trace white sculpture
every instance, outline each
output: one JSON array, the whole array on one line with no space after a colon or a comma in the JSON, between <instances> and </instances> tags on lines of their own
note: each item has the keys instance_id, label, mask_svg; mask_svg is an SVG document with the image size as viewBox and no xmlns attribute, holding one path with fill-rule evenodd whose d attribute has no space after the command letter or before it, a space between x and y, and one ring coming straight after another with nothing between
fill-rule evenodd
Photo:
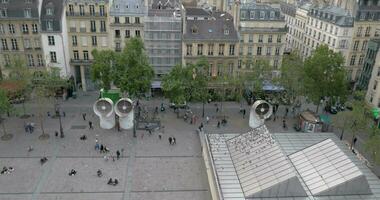
<instances>
[{"instance_id":1,"label":"white sculpture","mask_svg":"<svg viewBox=\"0 0 380 200\"><path fill-rule=\"evenodd\" d=\"M120 128L125 129L132 129L134 124L134 117L133 102L131 99L127 98L123 98L116 102L115 107L115 113L119 116L119 120Z\"/></svg>"},{"instance_id":2,"label":"white sculpture","mask_svg":"<svg viewBox=\"0 0 380 200\"><path fill-rule=\"evenodd\" d=\"M272 106L272 105L267 102L263 100L259 100L255 101L251 108L249 122L249 126L254 129L255 128L257 128L263 125L265 121L265 119L269 118L272 114L273 111Z\"/></svg>"},{"instance_id":3,"label":"white sculpture","mask_svg":"<svg viewBox=\"0 0 380 200\"><path fill-rule=\"evenodd\" d=\"M110 129L114 127L115 125L115 114L113 106L113 102L111 99L107 98L100 98L94 103L93 108L94 111L97 116L99 116L100 120L100 127L104 129Z\"/></svg>"}]
</instances>

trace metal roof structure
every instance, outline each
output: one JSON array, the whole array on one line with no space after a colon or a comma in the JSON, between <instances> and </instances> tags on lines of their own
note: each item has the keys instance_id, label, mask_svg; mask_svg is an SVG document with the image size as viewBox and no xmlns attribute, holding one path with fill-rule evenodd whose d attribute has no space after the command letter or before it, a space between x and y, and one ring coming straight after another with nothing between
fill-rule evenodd
<instances>
[{"instance_id":1,"label":"metal roof structure","mask_svg":"<svg viewBox=\"0 0 380 200\"><path fill-rule=\"evenodd\" d=\"M216 180L219 186L220 194L224 200L242 200L246 199L265 200L375 200L380 199L380 181L378 177L371 172L369 168L352 153L347 146L332 133L273 133L272 137L285 156L296 158L297 152L299 156L308 148L315 148L319 145L323 146L330 145L330 151L333 150L339 153L345 162L351 163L359 169L358 171L354 168L356 172L360 171L362 175L355 175L354 177L362 179L359 181L354 180L355 178L341 182L349 185L353 183L358 187L362 187L357 184L369 183L368 184L370 194L365 194L358 192L353 192L350 194L339 194L332 190L325 190L326 193L312 193L316 191L308 188L306 175L302 177L297 168L298 162L291 163L296 171L296 175L306 193L306 197L244 197L243 188L238 177L237 169L235 168L232 156L229 151L227 144L242 134L206 134L208 148L212 157L215 172L217 176ZM316 168L323 168L323 164L320 166L316 165ZM344 175L346 179L349 176ZM362 182L364 177L366 181ZM348 165L352 168L351 164ZM309 159L313 159L311 156Z\"/></svg>"},{"instance_id":2,"label":"metal roof structure","mask_svg":"<svg viewBox=\"0 0 380 200\"><path fill-rule=\"evenodd\" d=\"M264 125L249 132L233 138L227 141L227 145L241 185L246 198L251 197L295 197L306 196L306 193L297 177L294 169L286 156L284 155L279 146Z\"/></svg>"},{"instance_id":3,"label":"metal roof structure","mask_svg":"<svg viewBox=\"0 0 380 200\"><path fill-rule=\"evenodd\" d=\"M362 194L371 194L368 184L364 175L359 169L339 148L331 139L328 139L323 141L292 154L289 157L309 189L314 196L339 195Z\"/></svg>"}]
</instances>

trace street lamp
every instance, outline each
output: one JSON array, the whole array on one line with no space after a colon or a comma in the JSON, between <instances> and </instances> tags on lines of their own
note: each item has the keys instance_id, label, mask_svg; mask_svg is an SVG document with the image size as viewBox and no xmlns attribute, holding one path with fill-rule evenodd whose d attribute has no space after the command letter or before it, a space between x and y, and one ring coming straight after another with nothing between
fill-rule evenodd
<instances>
[{"instance_id":1,"label":"street lamp","mask_svg":"<svg viewBox=\"0 0 380 200\"><path fill-rule=\"evenodd\" d=\"M55 105L57 106L56 109L56 116L57 114L59 119L60 133L60 137L63 138L64 138L64 134L62 124L60 109L60 105L59 104Z\"/></svg>"}]
</instances>

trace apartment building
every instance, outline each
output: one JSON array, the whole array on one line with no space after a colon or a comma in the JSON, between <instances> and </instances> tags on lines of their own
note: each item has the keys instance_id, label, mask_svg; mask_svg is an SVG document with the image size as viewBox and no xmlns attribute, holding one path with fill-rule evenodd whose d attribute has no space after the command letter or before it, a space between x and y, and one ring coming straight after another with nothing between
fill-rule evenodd
<instances>
[{"instance_id":1,"label":"apartment building","mask_svg":"<svg viewBox=\"0 0 380 200\"><path fill-rule=\"evenodd\" d=\"M46 66L51 67L55 67L59 69L59 73L61 77L67 77L71 76L70 59L69 51L68 46L68 42L66 20L66 15L64 12L64 3L60 0L42 0L40 12L41 34L42 47L44 51L44 58Z\"/></svg>"},{"instance_id":2,"label":"apartment building","mask_svg":"<svg viewBox=\"0 0 380 200\"><path fill-rule=\"evenodd\" d=\"M238 33L234 26L233 19L231 15L225 12L212 12L198 8L186 8L186 17L184 25L182 48L183 65L185 66L191 63L196 63L200 58L205 57L208 61L210 66L209 71L209 76L214 77L225 75L233 75L237 73L238 52Z\"/></svg>"},{"instance_id":3,"label":"apartment building","mask_svg":"<svg viewBox=\"0 0 380 200\"><path fill-rule=\"evenodd\" d=\"M116 51L121 51L124 47L127 40L132 37L139 37L144 38L144 20L147 15L148 9L145 4L144 0L114 0L110 5L110 12L109 23L110 29L109 31L110 41L112 44L112 48Z\"/></svg>"},{"instance_id":4,"label":"apartment building","mask_svg":"<svg viewBox=\"0 0 380 200\"><path fill-rule=\"evenodd\" d=\"M169 3L164 4L159 1L155 0L148 10L148 15L145 20L144 40L145 48L151 64L155 72L155 80L160 80L164 75L169 73L174 66L181 63L182 35L182 26L181 15L182 17L181 4L177 1L164 1Z\"/></svg>"},{"instance_id":5,"label":"apartment building","mask_svg":"<svg viewBox=\"0 0 380 200\"><path fill-rule=\"evenodd\" d=\"M368 85L366 95L366 100L371 106L376 107L380 108L380 84L379 86L380 80L380 50L379 52L380 45L380 41L379 39L369 40L368 50L365 58L363 70L362 74L359 81L359 86L363 86L364 89L366 85Z\"/></svg>"},{"instance_id":6,"label":"apartment building","mask_svg":"<svg viewBox=\"0 0 380 200\"><path fill-rule=\"evenodd\" d=\"M9 73L4 68L11 63L13 58L19 58L23 59L31 70L41 70L45 69L44 55L43 53L41 41L41 31L39 13L40 0L0 0L0 67L3 73L5 74Z\"/></svg>"},{"instance_id":7,"label":"apartment building","mask_svg":"<svg viewBox=\"0 0 380 200\"><path fill-rule=\"evenodd\" d=\"M301 51L305 49L304 39L305 35L305 29L308 16L307 15L309 10L312 5L309 3L305 3L297 6L293 4L287 4L283 3L282 5L281 3L281 10L285 17L286 24L288 28L288 32L286 35L286 47L285 51L287 52L294 51L298 51L300 55L305 53Z\"/></svg>"},{"instance_id":8,"label":"apartment building","mask_svg":"<svg viewBox=\"0 0 380 200\"><path fill-rule=\"evenodd\" d=\"M372 0L365 1L361 0L358 2L352 2L350 1L346 4L348 8L352 7L352 11L354 16L354 25L352 37L352 43L349 54L350 63L349 63L353 73L352 74L353 80L358 80L359 77L363 68L363 62L368 44L371 39L378 38L380 37L380 2Z\"/></svg>"},{"instance_id":9,"label":"apartment building","mask_svg":"<svg viewBox=\"0 0 380 200\"><path fill-rule=\"evenodd\" d=\"M252 3L246 3L240 5L240 17L238 22L239 26L240 42L239 59L238 68L242 70L250 70L255 62L258 60L267 60L275 69L272 75L276 75L280 72L277 69L281 66L283 54L285 49L285 42L287 30L285 23L285 19L279 8L275 8L269 5Z\"/></svg>"},{"instance_id":10,"label":"apartment building","mask_svg":"<svg viewBox=\"0 0 380 200\"><path fill-rule=\"evenodd\" d=\"M96 87L90 78L90 73L91 61L93 58L91 52L95 49L102 50L111 48L111 42L108 36L109 36L108 15L109 17L108 8L109 4L108 0L67 0L65 6L68 31L68 46L70 53L70 63L76 84L85 91L94 89Z\"/></svg>"}]
</instances>

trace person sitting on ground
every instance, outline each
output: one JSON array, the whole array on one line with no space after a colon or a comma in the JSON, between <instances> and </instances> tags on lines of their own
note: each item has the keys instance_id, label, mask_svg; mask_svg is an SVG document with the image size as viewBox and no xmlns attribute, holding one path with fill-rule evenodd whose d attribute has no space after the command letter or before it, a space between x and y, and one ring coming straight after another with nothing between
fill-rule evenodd
<instances>
[{"instance_id":1,"label":"person sitting on ground","mask_svg":"<svg viewBox=\"0 0 380 200\"><path fill-rule=\"evenodd\" d=\"M118 180L115 178L113 184L115 187L118 183Z\"/></svg>"},{"instance_id":2,"label":"person sitting on ground","mask_svg":"<svg viewBox=\"0 0 380 200\"><path fill-rule=\"evenodd\" d=\"M48 161L47 157L42 157L40 160L41 165L42 165Z\"/></svg>"},{"instance_id":3,"label":"person sitting on ground","mask_svg":"<svg viewBox=\"0 0 380 200\"><path fill-rule=\"evenodd\" d=\"M97 175L98 177L102 177L102 172L99 168L97 171Z\"/></svg>"},{"instance_id":4,"label":"person sitting on ground","mask_svg":"<svg viewBox=\"0 0 380 200\"><path fill-rule=\"evenodd\" d=\"M69 176L73 176L76 175L77 172L73 169L71 169L70 173L69 171Z\"/></svg>"},{"instance_id":5,"label":"person sitting on ground","mask_svg":"<svg viewBox=\"0 0 380 200\"><path fill-rule=\"evenodd\" d=\"M111 150L105 146L104 147L104 152L107 153Z\"/></svg>"},{"instance_id":6,"label":"person sitting on ground","mask_svg":"<svg viewBox=\"0 0 380 200\"><path fill-rule=\"evenodd\" d=\"M107 184L110 185L114 184L113 183L113 182L112 178L110 178Z\"/></svg>"},{"instance_id":7,"label":"person sitting on ground","mask_svg":"<svg viewBox=\"0 0 380 200\"><path fill-rule=\"evenodd\" d=\"M82 135L80 138L80 140L86 140L87 139L86 135Z\"/></svg>"},{"instance_id":8,"label":"person sitting on ground","mask_svg":"<svg viewBox=\"0 0 380 200\"><path fill-rule=\"evenodd\" d=\"M0 173L0 174L4 174L8 173L8 168L4 166L1 172Z\"/></svg>"},{"instance_id":9,"label":"person sitting on ground","mask_svg":"<svg viewBox=\"0 0 380 200\"><path fill-rule=\"evenodd\" d=\"M33 151L33 147L31 146L28 147L28 152L29 152Z\"/></svg>"},{"instance_id":10,"label":"person sitting on ground","mask_svg":"<svg viewBox=\"0 0 380 200\"><path fill-rule=\"evenodd\" d=\"M9 172L13 172L14 170L14 168L13 167L9 167L8 170Z\"/></svg>"}]
</instances>

